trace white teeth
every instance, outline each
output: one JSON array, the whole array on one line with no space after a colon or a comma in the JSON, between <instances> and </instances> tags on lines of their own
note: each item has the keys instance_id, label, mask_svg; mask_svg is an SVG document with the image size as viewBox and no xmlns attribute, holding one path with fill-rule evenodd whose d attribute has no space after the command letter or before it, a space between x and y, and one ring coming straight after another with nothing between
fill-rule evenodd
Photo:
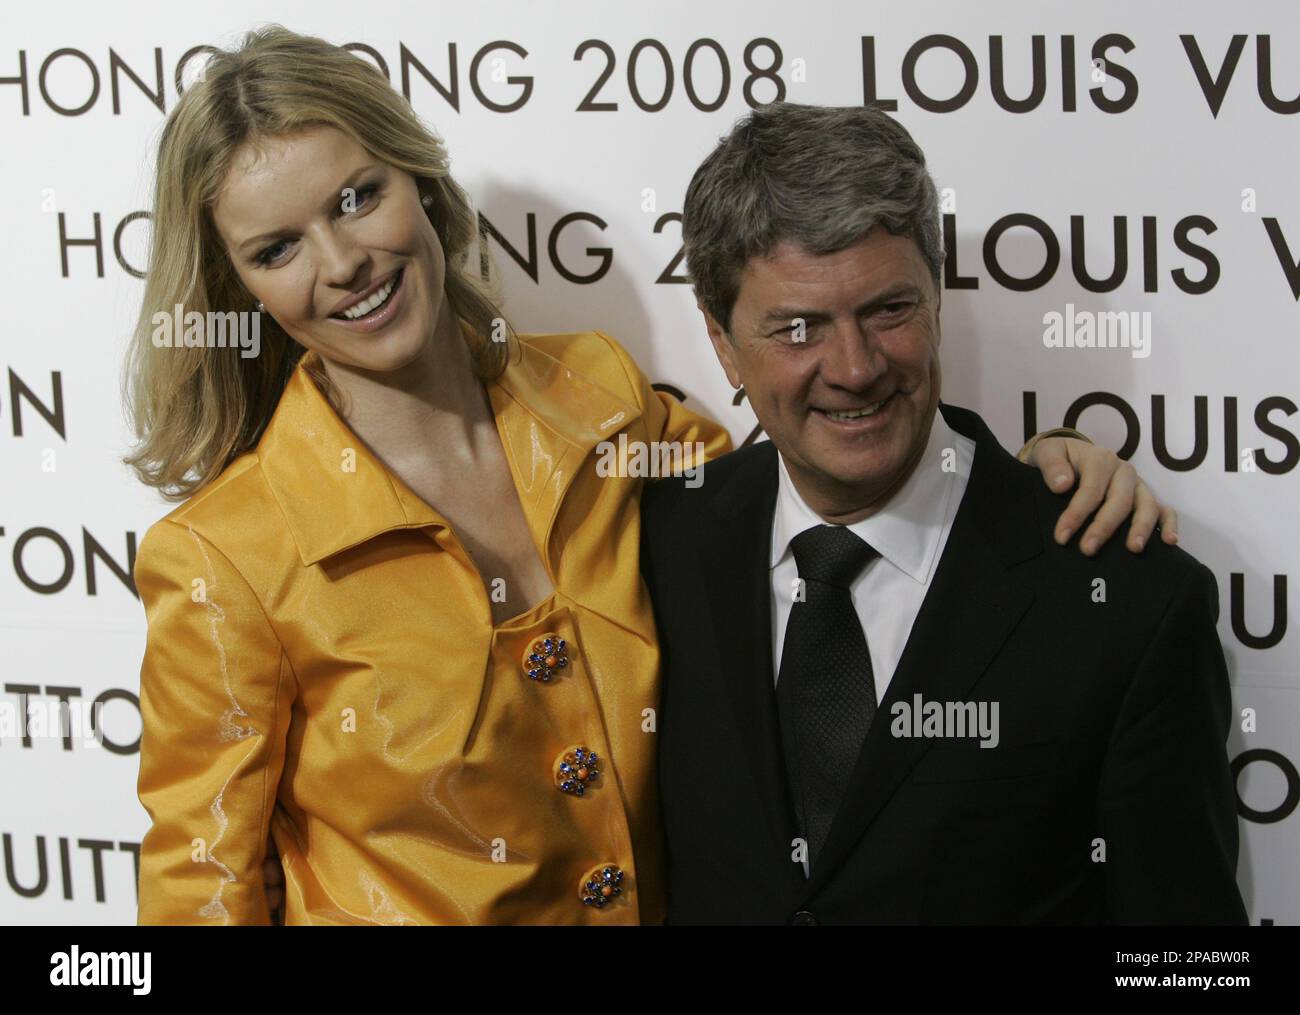
<instances>
[{"instance_id":1,"label":"white teeth","mask_svg":"<svg viewBox=\"0 0 1300 1015\"><path fill-rule=\"evenodd\" d=\"M385 302L392 293L399 276L395 275L386 285L365 300L341 312L340 316L348 320L353 320L371 313Z\"/></svg>"},{"instance_id":2,"label":"white teeth","mask_svg":"<svg viewBox=\"0 0 1300 1015\"><path fill-rule=\"evenodd\" d=\"M859 410L840 412L827 411L825 415L834 420L849 420L871 415L878 411L885 403L889 398L885 398L864 408Z\"/></svg>"}]
</instances>

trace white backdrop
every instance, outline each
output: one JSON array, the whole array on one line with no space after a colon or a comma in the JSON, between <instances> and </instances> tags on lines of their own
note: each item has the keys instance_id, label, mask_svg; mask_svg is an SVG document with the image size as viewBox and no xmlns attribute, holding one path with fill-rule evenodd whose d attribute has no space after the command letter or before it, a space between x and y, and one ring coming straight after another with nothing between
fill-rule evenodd
<instances>
[{"instance_id":1,"label":"white backdrop","mask_svg":"<svg viewBox=\"0 0 1300 1015\"><path fill-rule=\"evenodd\" d=\"M507 313L522 332L604 329L626 343L653 380L670 384L745 440L755 420L731 399L686 286L676 283L681 198L694 167L751 101L787 99L828 105L888 99L926 152L956 238L943 301L945 399L980 411L1007 448L1089 404L1076 425L1115 448L1132 439L1132 460L1160 494L1180 508L1182 545L1213 569L1222 591L1220 635L1230 662L1238 717L1230 742L1243 812L1239 878L1252 922L1300 923L1300 658L1289 576L1298 572L1300 202L1293 179L1300 150L1300 13L1294 4L964 3L592 3L231 2L222 5L46 3L0 14L0 183L0 292L6 312L0 404L0 832L3 845L0 923L127 923L135 920L135 853L148 821L135 796L140 722L136 699L145 617L128 578L139 538L169 507L117 461L129 443L117 387L121 357L141 292L153 154L183 56L195 46L231 46L243 31L267 20L376 53L419 114L449 142L455 175L527 268L491 239L504 279ZM1123 349L1045 348L1045 314L1149 311L1151 353L1142 359ZM20 730L24 703L47 710L63 697L74 705L102 700L106 749ZM1115 219L1126 227L1118 285L1085 287L1075 267L1104 280L1116 265ZM1040 38L1041 73L1031 71Z\"/></svg>"}]
</instances>

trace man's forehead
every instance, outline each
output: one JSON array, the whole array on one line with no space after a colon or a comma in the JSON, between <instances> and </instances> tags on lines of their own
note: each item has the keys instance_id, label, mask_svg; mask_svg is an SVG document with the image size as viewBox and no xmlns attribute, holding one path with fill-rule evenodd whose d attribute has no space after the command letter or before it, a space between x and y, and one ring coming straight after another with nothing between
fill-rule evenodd
<instances>
[{"instance_id":1,"label":"man's forehead","mask_svg":"<svg viewBox=\"0 0 1300 1015\"><path fill-rule=\"evenodd\" d=\"M898 284L918 284L927 273L918 248L910 238L886 233L879 237L873 232L848 247L828 253L814 253L796 240L782 239L765 254L750 259L742 273L742 289L788 289L792 290L846 286L874 288L888 288Z\"/></svg>"}]
</instances>

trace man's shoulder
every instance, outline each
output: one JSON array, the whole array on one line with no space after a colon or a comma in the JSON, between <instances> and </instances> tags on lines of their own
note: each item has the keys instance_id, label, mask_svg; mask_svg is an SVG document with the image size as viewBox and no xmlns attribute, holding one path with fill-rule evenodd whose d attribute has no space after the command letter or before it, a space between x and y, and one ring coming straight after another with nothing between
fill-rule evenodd
<instances>
[{"instance_id":1,"label":"man's shoulder","mask_svg":"<svg viewBox=\"0 0 1300 1015\"><path fill-rule=\"evenodd\" d=\"M770 440L763 440L740 448L705 463L694 480L684 476L673 476L651 481L646 485L642 500L642 513L669 514L696 511L707 503L716 504L716 499L737 484L750 485L770 477L774 482L777 468L777 452Z\"/></svg>"},{"instance_id":2,"label":"man's shoulder","mask_svg":"<svg viewBox=\"0 0 1300 1015\"><path fill-rule=\"evenodd\" d=\"M985 501L980 507L983 518L1017 517L1017 524L1034 526L1043 551L1033 561L1038 582L1076 590L1085 582L1091 602L1121 602L1133 623L1144 624L1161 617L1174 598L1180 594L1207 595L1217 611L1217 587L1211 570L1181 547L1164 543L1158 532L1153 532L1141 553L1131 552L1126 545L1133 517L1127 517L1094 556L1085 556L1079 549L1080 539L1092 520L1091 516L1064 546L1055 540L1056 523L1077 491L1077 487L1058 495L1047 486L1037 468L1021 462L998 442L984 421L975 411L944 403L944 418L954 431L973 440L978 448L969 488Z\"/></svg>"},{"instance_id":3,"label":"man's shoulder","mask_svg":"<svg viewBox=\"0 0 1300 1015\"><path fill-rule=\"evenodd\" d=\"M1133 523L1130 514L1093 556L1085 556L1079 549L1081 538L1093 520L1091 516L1063 546L1055 540L1055 525L1076 491L1054 494L1030 466L1017 465L1034 473L1033 496L1037 506L1039 532L1044 550L1041 565L1046 567L1054 584L1086 589L1088 605L1119 607L1118 613L1137 629L1157 624L1175 600L1183 597L1206 598L1216 619L1219 607L1217 583L1211 569L1182 547L1165 543L1159 530L1153 531L1140 553L1129 550L1126 543Z\"/></svg>"}]
</instances>

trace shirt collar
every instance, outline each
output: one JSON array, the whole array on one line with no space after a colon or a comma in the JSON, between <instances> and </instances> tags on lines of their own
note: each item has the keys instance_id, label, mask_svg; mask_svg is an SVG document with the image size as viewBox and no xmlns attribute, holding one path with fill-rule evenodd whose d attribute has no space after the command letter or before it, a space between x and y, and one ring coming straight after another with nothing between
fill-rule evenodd
<instances>
[{"instance_id":1,"label":"shirt collar","mask_svg":"<svg viewBox=\"0 0 1300 1015\"><path fill-rule=\"evenodd\" d=\"M971 441L952 431L940 412L936 411L922 460L888 503L873 515L847 527L879 552L880 556L921 584L928 582L938 558L938 552L951 497L969 475L972 461ZM778 455L779 465L778 495L772 530L770 565L774 568L791 554L790 541L804 530L826 523L803 500L790 478L782 455ZM952 449L953 471L942 468L945 450Z\"/></svg>"},{"instance_id":2,"label":"shirt collar","mask_svg":"<svg viewBox=\"0 0 1300 1015\"><path fill-rule=\"evenodd\" d=\"M393 529L449 526L449 522L392 473L338 415L305 368L315 354L308 351L293 372L257 448L260 465L306 566ZM641 417L639 406L619 398L522 337L503 375L485 385L525 514L547 531L580 464L599 441Z\"/></svg>"}]
</instances>

